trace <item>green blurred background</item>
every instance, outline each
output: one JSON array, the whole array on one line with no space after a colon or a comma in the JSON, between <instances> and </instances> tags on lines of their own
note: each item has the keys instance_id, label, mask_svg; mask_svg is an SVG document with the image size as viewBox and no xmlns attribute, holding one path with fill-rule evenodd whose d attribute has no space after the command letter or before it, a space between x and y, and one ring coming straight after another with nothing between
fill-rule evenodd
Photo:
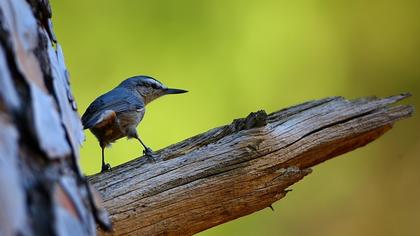
<instances>
[{"instance_id":1,"label":"green blurred background","mask_svg":"<svg viewBox=\"0 0 420 236\"><path fill-rule=\"evenodd\" d=\"M71 75L73 91L82 114L92 100L117 85L123 79L133 75L144 74L154 76L169 86L187 89L189 93L177 96L165 97L152 103L139 127L139 132L144 141L156 150L217 126L229 123L235 118L246 116L251 111L265 109L269 112L308 100L338 95L353 98L369 95L387 96L407 91L415 95L405 102L420 108L420 1L398 0L392 1L358 0L354 1L312 0L282 1L268 0L194 1L124 0L120 1L80 0L65 1L51 0L55 30L63 48ZM221 235L420 235L420 122L416 116L402 122L378 141L314 168L314 172L293 187L294 191L274 205L275 211L267 209L211 229L199 234L204 236ZM136 141L120 140L106 151L107 159L113 167L138 156L143 150ZM100 148L91 133L86 131L87 137L81 152L83 169L88 175L100 170Z\"/></svg>"}]
</instances>

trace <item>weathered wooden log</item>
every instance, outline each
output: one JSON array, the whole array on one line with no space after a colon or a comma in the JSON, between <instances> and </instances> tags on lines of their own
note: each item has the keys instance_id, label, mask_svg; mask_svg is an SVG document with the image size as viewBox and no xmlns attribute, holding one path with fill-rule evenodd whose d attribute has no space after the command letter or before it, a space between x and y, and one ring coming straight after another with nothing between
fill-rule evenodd
<instances>
[{"instance_id":1,"label":"weathered wooden log","mask_svg":"<svg viewBox=\"0 0 420 236\"><path fill-rule=\"evenodd\" d=\"M286 195L289 186L298 181L311 172L311 167L331 158L365 145L388 131L397 120L408 117L413 113L413 107L405 105L390 106L409 95L403 94L383 99L372 97L350 101L340 97L334 97L313 101L278 111L268 115L263 111L252 113L247 118L234 120L232 124L213 129L156 152L157 160L154 164L142 157L113 168L108 172L91 176L89 180L102 196L105 208L110 212L115 234L158 235L189 235L265 208Z\"/></svg>"}]
</instances>

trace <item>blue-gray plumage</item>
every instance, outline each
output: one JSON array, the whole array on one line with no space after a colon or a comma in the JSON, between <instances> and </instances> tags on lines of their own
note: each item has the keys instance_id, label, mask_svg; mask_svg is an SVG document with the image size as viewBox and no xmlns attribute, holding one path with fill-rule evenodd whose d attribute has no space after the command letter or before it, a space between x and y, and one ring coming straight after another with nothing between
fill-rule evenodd
<instances>
[{"instance_id":1,"label":"blue-gray plumage","mask_svg":"<svg viewBox=\"0 0 420 236\"><path fill-rule=\"evenodd\" d=\"M184 90L168 88L156 79L148 76L136 76L127 79L120 83L117 87L95 99L89 106L82 117L82 122L84 129L89 129L97 138L101 147L102 153L102 172L110 168L109 164L105 164L104 157L104 148L121 137L136 138L143 146L145 150L144 152L147 156L152 158L152 150L145 145L137 134L136 128L144 116L145 110L145 106L152 101L157 98L167 94L175 94L188 92Z\"/></svg>"},{"instance_id":2,"label":"blue-gray plumage","mask_svg":"<svg viewBox=\"0 0 420 236\"><path fill-rule=\"evenodd\" d=\"M139 98L131 93L131 91L126 88L122 87L116 87L116 88L102 95L95 100L88 108L84 114L82 118L83 125L85 129L92 128L101 118L103 111L111 110L117 113L119 112L134 111L144 108L144 102Z\"/></svg>"}]
</instances>

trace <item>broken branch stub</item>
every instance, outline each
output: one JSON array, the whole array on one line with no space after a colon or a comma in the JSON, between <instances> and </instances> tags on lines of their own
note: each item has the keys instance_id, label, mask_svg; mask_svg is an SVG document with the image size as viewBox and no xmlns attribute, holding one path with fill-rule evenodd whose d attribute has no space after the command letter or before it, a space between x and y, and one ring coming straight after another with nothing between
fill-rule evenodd
<instances>
[{"instance_id":1,"label":"broken branch stub","mask_svg":"<svg viewBox=\"0 0 420 236\"><path fill-rule=\"evenodd\" d=\"M232 124L216 128L156 152L157 162L149 163L143 157L116 167L105 173L89 177L90 181L102 196L104 205L111 217L115 234L136 234L153 235L157 234L190 235L270 206L274 202L285 196L287 188L311 172L311 167L331 158L365 145L374 140L390 129L397 120L408 117L413 113L413 107L405 105L391 105L409 96L409 93L386 98L367 98L350 101L340 97L333 97L309 102L278 111L268 115L263 111L252 113L247 118L235 120Z\"/></svg>"}]
</instances>

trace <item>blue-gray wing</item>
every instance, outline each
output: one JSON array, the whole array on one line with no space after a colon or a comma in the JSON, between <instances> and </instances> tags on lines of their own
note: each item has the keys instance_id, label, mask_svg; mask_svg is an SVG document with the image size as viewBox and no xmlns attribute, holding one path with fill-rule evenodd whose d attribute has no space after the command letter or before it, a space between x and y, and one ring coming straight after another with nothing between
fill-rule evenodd
<instances>
[{"instance_id":1,"label":"blue-gray wing","mask_svg":"<svg viewBox=\"0 0 420 236\"><path fill-rule=\"evenodd\" d=\"M118 114L118 113L126 111L134 111L145 108L143 101L124 88L115 88L107 93L103 94L91 103L85 112L82 117L82 123L85 130L94 126L101 120L101 116L107 111L112 111Z\"/></svg>"}]
</instances>

